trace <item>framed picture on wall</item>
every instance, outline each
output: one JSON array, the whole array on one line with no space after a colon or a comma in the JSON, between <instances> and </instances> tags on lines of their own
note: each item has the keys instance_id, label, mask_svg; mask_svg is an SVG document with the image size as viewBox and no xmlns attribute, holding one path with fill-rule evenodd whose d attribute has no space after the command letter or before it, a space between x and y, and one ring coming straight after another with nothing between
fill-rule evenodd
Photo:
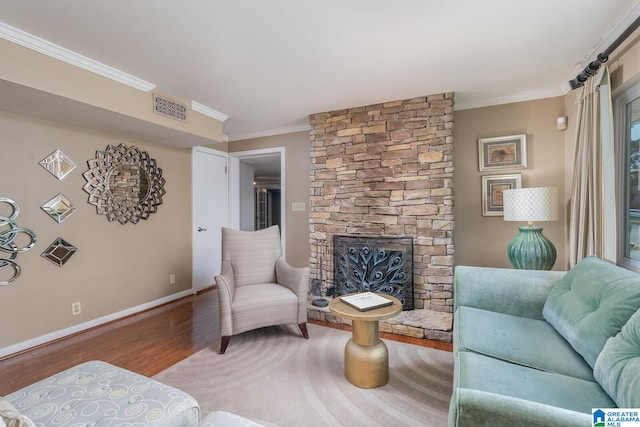
<instances>
[{"instance_id":1,"label":"framed picture on wall","mask_svg":"<svg viewBox=\"0 0 640 427\"><path fill-rule=\"evenodd\" d=\"M478 139L479 159L479 171L485 171L501 169L523 169L527 168L527 157L526 134L513 135L498 137L484 138Z\"/></svg>"},{"instance_id":2,"label":"framed picture on wall","mask_svg":"<svg viewBox=\"0 0 640 427\"><path fill-rule=\"evenodd\" d=\"M482 176L482 216L503 216L503 190L518 189L522 187L522 174L510 174L508 175L502 175Z\"/></svg>"}]
</instances>

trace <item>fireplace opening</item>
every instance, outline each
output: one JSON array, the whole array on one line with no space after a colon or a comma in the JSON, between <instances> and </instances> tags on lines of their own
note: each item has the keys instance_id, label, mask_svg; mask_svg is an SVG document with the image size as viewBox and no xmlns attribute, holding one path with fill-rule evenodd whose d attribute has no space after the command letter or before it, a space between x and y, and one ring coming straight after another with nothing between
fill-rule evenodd
<instances>
[{"instance_id":1,"label":"fireplace opening","mask_svg":"<svg viewBox=\"0 0 640 427\"><path fill-rule=\"evenodd\" d=\"M400 300L404 310L414 310L413 281L413 239L409 237L381 237L333 235L334 259L334 281L336 294L341 295L357 292L372 292L390 295Z\"/></svg>"}]
</instances>

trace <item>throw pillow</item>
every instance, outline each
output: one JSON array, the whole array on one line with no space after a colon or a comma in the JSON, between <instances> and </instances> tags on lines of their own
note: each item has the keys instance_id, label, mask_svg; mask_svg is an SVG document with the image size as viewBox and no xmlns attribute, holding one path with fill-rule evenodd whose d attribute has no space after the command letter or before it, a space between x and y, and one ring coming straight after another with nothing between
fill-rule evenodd
<instances>
[{"instance_id":1,"label":"throw pillow","mask_svg":"<svg viewBox=\"0 0 640 427\"><path fill-rule=\"evenodd\" d=\"M600 260L592 256L582 260L551 288L543 309L543 316L571 345L592 368L608 338L616 335L628 320L640 307L640 275Z\"/></svg>"},{"instance_id":2,"label":"throw pillow","mask_svg":"<svg viewBox=\"0 0 640 427\"><path fill-rule=\"evenodd\" d=\"M597 359L594 368L594 377L620 408L640 408L640 310L629 319L618 335L609 339Z\"/></svg>"},{"instance_id":3,"label":"throw pillow","mask_svg":"<svg viewBox=\"0 0 640 427\"><path fill-rule=\"evenodd\" d=\"M29 418L25 416L20 414L14 406L7 399L0 397L0 421L4 424L8 427L35 427L35 425Z\"/></svg>"}]
</instances>

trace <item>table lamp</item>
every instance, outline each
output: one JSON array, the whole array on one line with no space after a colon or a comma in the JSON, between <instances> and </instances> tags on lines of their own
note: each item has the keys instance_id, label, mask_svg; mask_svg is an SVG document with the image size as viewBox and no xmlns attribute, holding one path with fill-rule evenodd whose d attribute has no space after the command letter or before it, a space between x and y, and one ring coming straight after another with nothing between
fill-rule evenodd
<instances>
[{"instance_id":1,"label":"table lamp","mask_svg":"<svg viewBox=\"0 0 640 427\"><path fill-rule=\"evenodd\" d=\"M508 245L508 258L515 269L550 270L554 265L556 258L556 250L552 242L542 234L543 227L533 225L533 221L556 221L558 217L558 189L554 187L537 187L506 190L503 191L503 212L505 221L527 221L529 225L519 227L519 233Z\"/></svg>"}]
</instances>

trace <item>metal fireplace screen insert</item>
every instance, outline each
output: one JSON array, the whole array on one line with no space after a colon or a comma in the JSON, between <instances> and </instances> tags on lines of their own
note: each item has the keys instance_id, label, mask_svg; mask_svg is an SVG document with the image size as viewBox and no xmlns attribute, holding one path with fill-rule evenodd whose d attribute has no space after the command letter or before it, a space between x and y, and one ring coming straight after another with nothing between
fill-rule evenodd
<instances>
[{"instance_id":1,"label":"metal fireplace screen insert","mask_svg":"<svg viewBox=\"0 0 640 427\"><path fill-rule=\"evenodd\" d=\"M369 291L394 296L402 302L403 310L410 310L414 309L413 292L413 239L400 237L377 237L347 236L333 235L334 255L334 278L337 294L341 295L357 292L365 292Z\"/></svg>"}]
</instances>

